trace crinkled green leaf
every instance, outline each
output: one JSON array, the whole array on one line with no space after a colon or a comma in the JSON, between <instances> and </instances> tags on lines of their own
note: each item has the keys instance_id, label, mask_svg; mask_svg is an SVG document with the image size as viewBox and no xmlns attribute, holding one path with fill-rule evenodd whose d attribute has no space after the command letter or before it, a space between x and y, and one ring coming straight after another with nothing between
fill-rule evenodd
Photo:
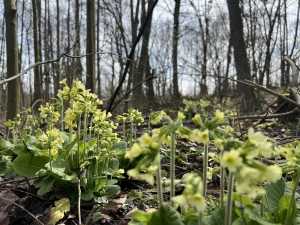
<instances>
[{"instance_id":1,"label":"crinkled green leaf","mask_svg":"<svg viewBox=\"0 0 300 225\"><path fill-rule=\"evenodd\" d=\"M290 207L290 201L292 200L293 202L291 212L288 219L291 222L288 224L292 224L293 219L295 218L297 213L296 210L296 206L295 199L291 199L291 196L287 195L285 195L280 199L279 204L279 209L281 217L281 222L285 222L287 215L287 213Z\"/></svg>"},{"instance_id":2,"label":"crinkled green leaf","mask_svg":"<svg viewBox=\"0 0 300 225\"><path fill-rule=\"evenodd\" d=\"M92 189L88 189L84 191L81 193L81 199L85 201L89 201L94 197L93 190Z\"/></svg>"},{"instance_id":3,"label":"crinkled green leaf","mask_svg":"<svg viewBox=\"0 0 300 225\"><path fill-rule=\"evenodd\" d=\"M109 185L111 186L107 186L105 190L105 196L110 197L111 197L118 193L118 192L120 188L119 186L115 185Z\"/></svg>"},{"instance_id":4,"label":"crinkled green leaf","mask_svg":"<svg viewBox=\"0 0 300 225\"><path fill-rule=\"evenodd\" d=\"M118 170L119 168L119 162L116 158L112 158L109 160L108 171L108 172L112 173Z\"/></svg>"},{"instance_id":5,"label":"crinkled green leaf","mask_svg":"<svg viewBox=\"0 0 300 225\"><path fill-rule=\"evenodd\" d=\"M239 202L243 204L245 206L250 207L254 207L254 204L253 203L247 196L239 194L235 192L233 194L233 198L234 200Z\"/></svg>"},{"instance_id":6,"label":"crinkled green leaf","mask_svg":"<svg viewBox=\"0 0 300 225\"><path fill-rule=\"evenodd\" d=\"M37 193L38 195L42 195L48 192L52 187L55 181L55 178L53 176L49 175L49 176L43 178L38 182L37 186L40 187L40 188Z\"/></svg>"},{"instance_id":7,"label":"crinkled green leaf","mask_svg":"<svg viewBox=\"0 0 300 225\"><path fill-rule=\"evenodd\" d=\"M265 186L266 193L265 197L266 197L263 202L266 207L268 207L269 206L271 211L273 212L275 208L278 208L278 205L280 200L284 194L285 190L285 182L283 178L282 178L275 183L270 183Z\"/></svg>"},{"instance_id":8,"label":"crinkled green leaf","mask_svg":"<svg viewBox=\"0 0 300 225\"><path fill-rule=\"evenodd\" d=\"M44 157L40 156L36 156L32 154L26 153L28 154L23 154L18 156L13 163L13 167L16 172L20 175L25 177L30 178L34 177L39 170L44 169L45 169L45 164L47 163L47 159Z\"/></svg>"},{"instance_id":9,"label":"crinkled green leaf","mask_svg":"<svg viewBox=\"0 0 300 225\"><path fill-rule=\"evenodd\" d=\"M13 150L14 146L11 142L4 139L0 139L0 149L1 151L6 150Z\"/></svg>"},{"instance_id":10,"label":"crinkled green leaf","mask_svg":"<svg viewBox=\"0 0 300 225\"><path fill-rule=\"evenodd\" d=\"M124 149L125 151L127 147L127 143L123 141L117 143L116 144L115 142L111 148L112 151L115 150L117 154L118 154L124 151Z\"/></svg>"},{"instance_id":11,"label":"crinkled green leaf","mask_svg":"<svg viewBox=\"0 0 300 225\"><path fill-rule=\"evenodd\" d=\"M19 143L15 145L12 150L14 153L18 155L25 154L29 153L29 152L26 147L23 143Z\"/></svg>"},{"instance_id":12,"label":"crinkled green leaf","mask_svg":"<svg viewBox=\"0 0 300 225\"><path fill-rule=\"evenodd\" d=\"M163 203L159 208L157 211L148 213L141 211L137 211L133 213L133 219L134 220L130 221L129 225L133 225L142 224L139 222L143 222L144 224L151 225L156 225L160 224L167 225L183 225L185 224L181 221L181 217L179 213L172 207L168 204L167 203Z\"/></svg>"},{"instance_id":13,"label":"crinkled green leaf","mask_svg":"<svg viewBox=\"0 0 300 225\"><path fill-rule=\"evenodd\" d=\"M93 221L96 222L97 221L103 217L101 212L97 212L93 214Z\"/></svg>"}]
</instances>

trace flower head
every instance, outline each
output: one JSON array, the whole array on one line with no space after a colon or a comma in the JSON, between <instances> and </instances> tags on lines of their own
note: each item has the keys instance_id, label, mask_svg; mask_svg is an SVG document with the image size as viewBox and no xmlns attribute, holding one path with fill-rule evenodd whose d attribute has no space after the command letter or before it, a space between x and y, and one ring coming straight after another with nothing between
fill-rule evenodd
<instances>
[{"instance_id":1,"label":"flower head","mask_svg":"<svg viewBox=\"0 0 300 225\"><path fill-rule=\"evenodd\" d=\"M238 151L234 149L233 149L228 152L224 152L224 153L221 159L221 164L225 167L227 167L230 172L236 172L239 167L243 165L242 160Z\"/></svg>"},{"instance_id":2,"label":"flower head","mask_svg":"<svg viewBox=\"0 0 300 225\"><path fill-rule=\"evenodd\" d=\"M215 119L218 120L223 120L224 118L224 113L219 110L216 110L215 115Z\"/></svg>"}]
</instances>

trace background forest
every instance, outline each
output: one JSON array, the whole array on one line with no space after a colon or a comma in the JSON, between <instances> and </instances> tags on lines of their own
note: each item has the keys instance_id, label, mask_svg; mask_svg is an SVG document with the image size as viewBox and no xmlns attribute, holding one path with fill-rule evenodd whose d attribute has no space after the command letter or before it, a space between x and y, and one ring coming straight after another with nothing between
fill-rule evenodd
<instances>
[{"instance_id":1,"label":"background forest","mask_svg":"<svg viewBox=\"0 0 300 225\"><path fill-rule=\"evenodd\" d=\"M129 108L142 109L154 102L158 104L165 99L175 99L185 96L196 97L214 94L222 97L228 96L230 92L243 92L247 106L244 110L250 110L252 98L246 94L252 91L234 80L248 79L269 87L289 84L290 67L282 60L284 55L291 57L297 65L300 55L299 38L299 22L300 0L158 0L89 0L85 1L79 0L50 1L40 0L4 0L0 7L0 78L1 113L3 118L7 110L7 118L13 118L22 108L31 106L38 100L50 101L60 87L59 82L66 77L69 85L73 79L82 81L103 100L109 112L118 107L121 112ZM17 13L15 42L17 46L17 61L8 60L12 39L8 35L8 20L13 13ZM34 63L60 58L57 62L40 64L12 81L6 82L8 78L25 70ZM8 68L14 66L14 70Z\"/></svg>"}]
</instances>

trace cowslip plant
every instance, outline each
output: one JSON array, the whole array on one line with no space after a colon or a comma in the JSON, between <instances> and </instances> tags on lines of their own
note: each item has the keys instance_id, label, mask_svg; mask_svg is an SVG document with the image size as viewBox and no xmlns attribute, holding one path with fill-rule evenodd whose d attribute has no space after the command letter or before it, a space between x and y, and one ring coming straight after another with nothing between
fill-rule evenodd
<instances>
[{"instance_id":1,"label":"cowslip plant","mask_svg":"<svg viewBox=\"0 0 300 225\"><path fill-rule=\"evenodd\" d=\"M101 201L102 197L109 197L115 194L118 190L117 181L114 177L120 177L123 171L119 169L119 163L115 156L127 146L120 142L115 130L118 126L109 120L111 114L105 112L98 108L102 103L96 95L85 89L82 83L78 81L73 81L72 86L68 86L65 79L60 83L64 86L59 92L54 104L50 103L40 107L40 117L47 123L46 130L38 129L34 131L30 129L23 129L21 133L21 119L25 120L25 127L33 126L36 122L28 112L26 118L17 117L15 121L8 121L7 125L13 135L12 143L10 140L2 140L2 146L9 146L10 151L17 155L11 166L17 174L29 178L36 177L35 185L39 187L38 194L42 195L52 189L59 193L63 192L69 195L72 202L79 204L81 200L89 201L93 199L97 201ZM69 108L64 108L67 104Z\"/></svg>"},{"instance_id":2,"label":"cowslip plant","mask_svg":"<svg viewBox=\"0 0 300 225\"><path fill-rule=\"evenodd\" d=\"M123 127L123 136L124 142L126 139L126 122L128 121L130 124L130 132L129 143L129 147L131 147L133 143L133 140L136 139L136 135L137 125L140 125L144 120L143 116L142 118L142 113L137 110L133 109L129 109L127 113L123 113L123 115L118 115L117 117L117 121L118 123L122 123Z\"/></svg>"},{"instance_id":3,"label":"cowslip plant","mask_svg":"<svg viewBox=\"0 0 300 225\"><path fill-rule=\"evenodd\" d=\"M207 225L220 224L228 225L233 224L297 224L295 197L295 192L299 177L298 160L299 144L288 148L279 147L274 149L273 143L269 141L261 132L255 132L253 128L249 128L246 140L240 140L232 136L233 128L228 126L223 113L217 110L213 119L203 118L197 113L191 120L200 127L191 131L182 124L183 115L179 111L177 119L173 120L166 115L162 116L162 120L166 120L167 124L157 129L152 129L152 135L144 134L132 147L126 154L127 159L134 160L140 156L140 164L128 172L129 175L138 179L143 179L154 185L155 180L159 196L161 192L160 183L160 165L158 156L160 152L157 148L154 152L149 146L153 142L170 148L170 178L174 179L172 164L176 162L172 159L176 153L176 138L180 137L203 145L204 151L203 174L202 178L192 173L184 176L181 183L183 190L182 194L175 196L172 191L176 184L171 185L171 206L161 202L157 211L149 213L138 211L134 213L130 224L138 224L142 222L146 224L203 224ZM220 205L216 204L214 211L205 211L206 188L207 180L211 178L212 174L221 170L220 197ZM286 157L289 161L282 165L264 165L262 158L268 158L274 155ZM287 184L294 188L289 195L285 190L285 181L281 179L282 171L293 174L293 181ZM220 150L220 156L208 151L211 143ZM212 160L220 164L220 168L208 168L207 161ZM181 205L181 214L175 211L176 206Z\"/></svg>"}]
</instances>

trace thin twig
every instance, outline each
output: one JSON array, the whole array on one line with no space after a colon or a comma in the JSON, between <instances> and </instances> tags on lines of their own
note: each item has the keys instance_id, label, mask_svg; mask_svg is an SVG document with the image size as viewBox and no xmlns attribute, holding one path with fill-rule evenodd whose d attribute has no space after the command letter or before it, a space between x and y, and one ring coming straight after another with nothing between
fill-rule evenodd
<instances>
[{"instance_id":1,"label":"thin twig","mask_svg":"<svg viewBox=\"0 0 300 225\"><path fill-rule=\"evenodd\" d=\"M20 208L26 212L38 222L39 224L44 225L44 223L43 223L31 213L23 207L20 205L7 199L2 197L1 195L0 198L10 203L15 205L16 206Z\"/></svg>"}]
</instances>

